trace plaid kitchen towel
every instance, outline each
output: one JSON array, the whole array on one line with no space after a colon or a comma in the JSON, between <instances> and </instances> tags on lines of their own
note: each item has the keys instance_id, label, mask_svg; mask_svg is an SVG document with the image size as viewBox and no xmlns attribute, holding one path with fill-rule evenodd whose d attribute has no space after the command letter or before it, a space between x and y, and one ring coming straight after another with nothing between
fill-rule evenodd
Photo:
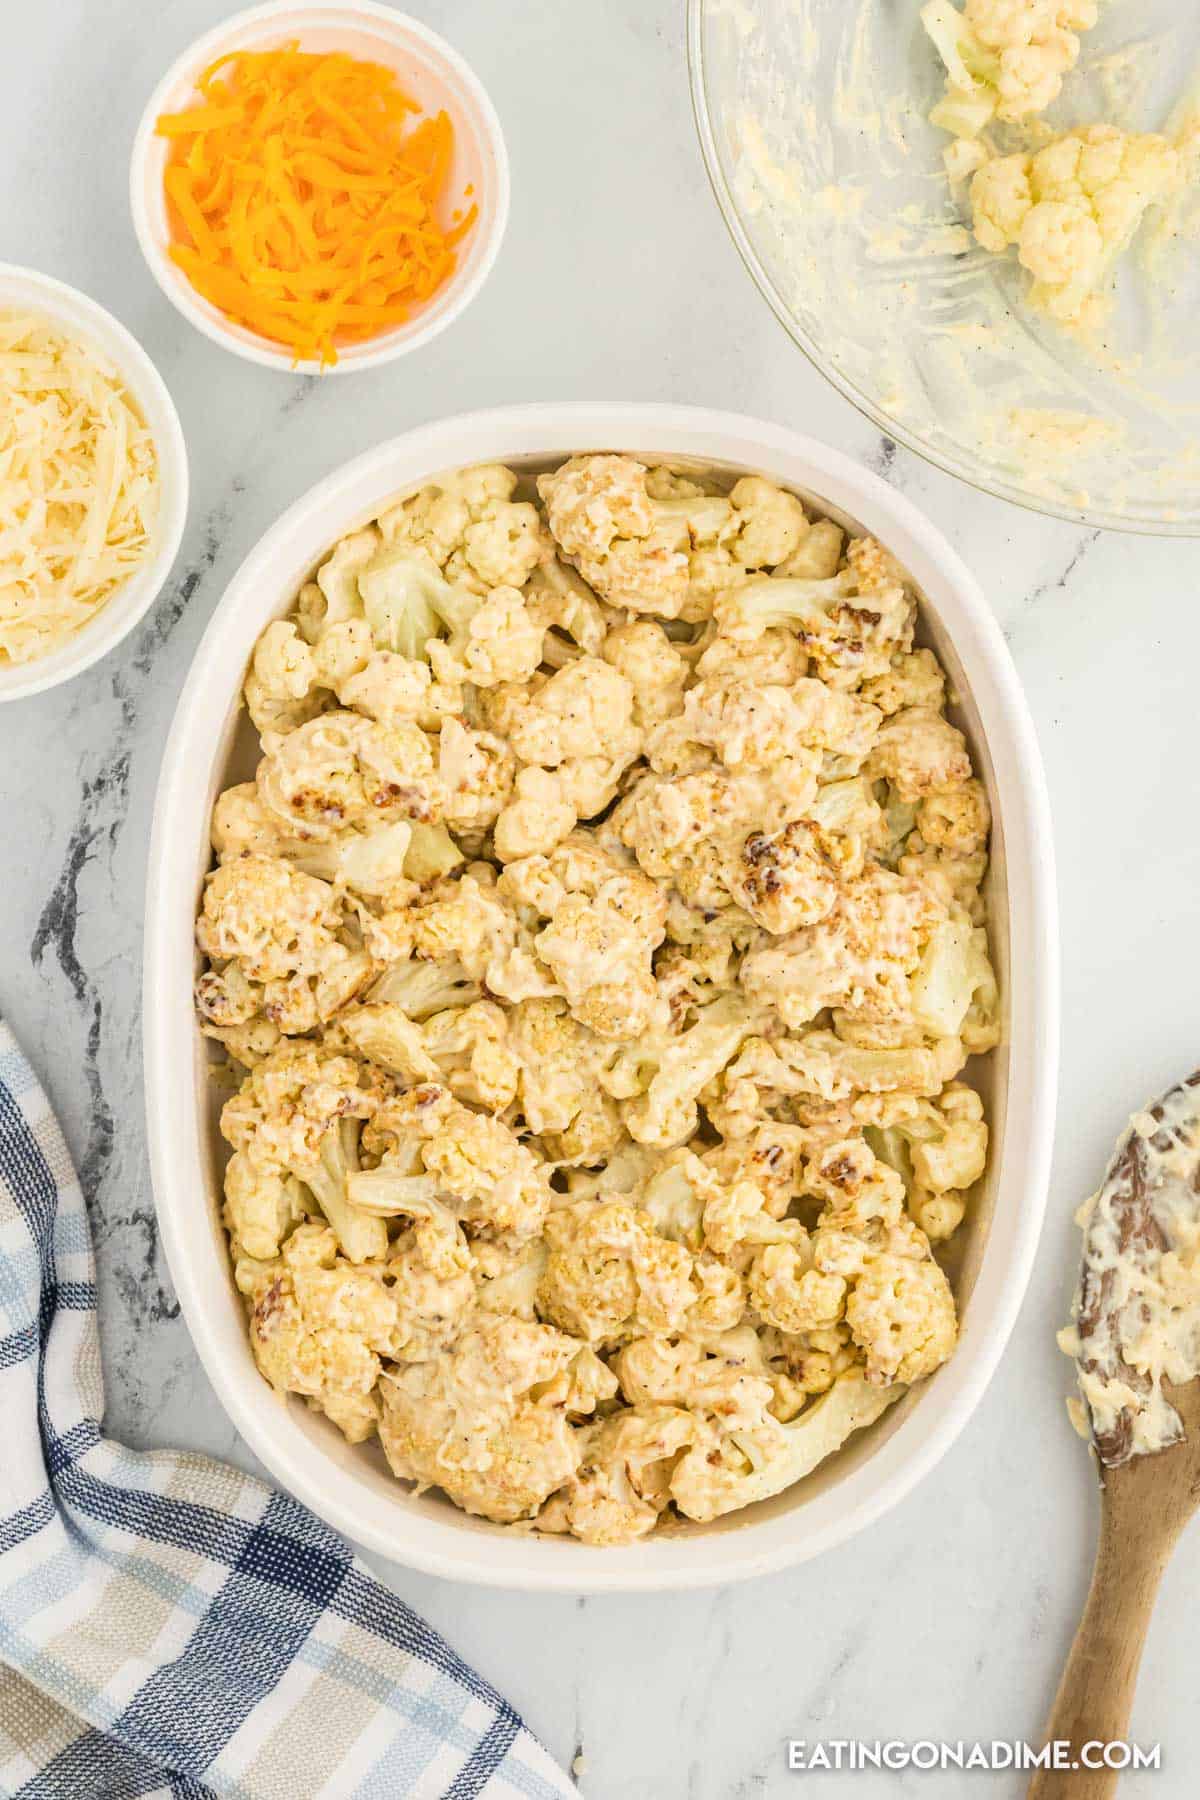
<instances>
[{"instance_id":1,"label":"plaid kitchen towel","mask_svg":"<svg viewBox=\"0 0 1200 1800\"><path fill-rule=\"evenodd\" d=\"M83 1201L58 1124L12 1035L0 1021L0 1603L0 1793L23 1800L133 1800L139 1796L230 1796L234 1800L470 1800L559 1800L576 1792L509 1705L394 1595L376 1583L340 1540L297 1503L235 1470L190 1453L134 1453L101 1436L103 1396L90 1239Z\"/></svg>"}]
</instances>

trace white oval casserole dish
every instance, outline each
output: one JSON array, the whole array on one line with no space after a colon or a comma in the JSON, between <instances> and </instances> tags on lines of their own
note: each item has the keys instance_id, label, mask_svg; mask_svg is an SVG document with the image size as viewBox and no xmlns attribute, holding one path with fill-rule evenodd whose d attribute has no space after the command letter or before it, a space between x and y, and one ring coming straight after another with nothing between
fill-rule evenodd
<instances>
[{"instance_id":1,"label":"white oval casserole dish","mask_svg":"<svg viewBox=\"0 0 1200 1800\"><path fill-rule=\"evenodd\" d=\"M696 1587L752 1577L816 1555L860 1531L906 1494L948 1448L979 1401L1005 1347L1026 1288L1045 1207L1057 1073L1058 1011L1056 909L1048 800L1035 734L1002 635L976 581L934 527L886 483L820 444L751 418L686 407L613 404L543 404L460 416L411 431L352 461L298 501L263 538L230 583L197 652L173 722L162 765L148 871L145 970L145 1061L151 1166L163 1241L186 1320L207 1373L240 1433L278 1481L347 1537L425 1572L494 1586L580 1592ZM877 535L909 570L924 597L922 633L947 665L978 769L989 790L996 822L989 892L995 955L1005 998L1005 1039L981 1070L993 1131L989 1170L972 1203L952 1272L962 1311L962 1339L952 1360L797 1488L710 1525L685 1525L637 1544L605 1549L513 1531L470 1517L433 1492L416 1497L390 1474L376 1446L351 1447L325 1418L269 1389L254 1365L220 1220L221 1145L207 1047L192 1012L194 914L210 854L207 825L216 793L254 770L255 737L240 709L240 684L256 638L266 623L288 610L302 581L338 538L369 520L392 498L456 467L494 460L531 472L576 452L606 449L769 476L849 524Z\"/></svg>"}]
</instances>

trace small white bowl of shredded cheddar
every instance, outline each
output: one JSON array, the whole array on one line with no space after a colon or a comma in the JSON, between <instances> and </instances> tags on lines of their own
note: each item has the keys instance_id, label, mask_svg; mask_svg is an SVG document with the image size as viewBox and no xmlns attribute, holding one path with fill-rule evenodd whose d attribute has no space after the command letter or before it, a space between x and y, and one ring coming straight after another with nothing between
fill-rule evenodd
<instances>
[{"instance_id":1,"label":"small white bowl of shredded cheddar","mask_svg":"<svg viewBox=\"0 0 1200 1800\"><path fill-rule=\"evenodd\" d=\"M0 702L25 697L57 685L92 665L130 631L158 596L175 558L186 518L188 481L184 440L173 402L153 363L127 329L85 294L38 272L0 263Z\"/></svg>"},{"instance_id":2,"label":"small white bowl of shredded cheddar","mask_svg":"<svg viewBox=\"0 0 1200 1800\"><path fill-rule=\"evenodd\" d=\"M460 315L482 286L495 260L507 221L510 179L501 127L483 86L453 49L422 24L372 0L330 0L300 5L271 0L223 23L196 42L172 65L147 104L136 136L131 167L131 205L136 233L153 275L174 306L209 338L260 366L298 372L349 372L391 361L428 342Z\"/></svg>"}]
</instances>

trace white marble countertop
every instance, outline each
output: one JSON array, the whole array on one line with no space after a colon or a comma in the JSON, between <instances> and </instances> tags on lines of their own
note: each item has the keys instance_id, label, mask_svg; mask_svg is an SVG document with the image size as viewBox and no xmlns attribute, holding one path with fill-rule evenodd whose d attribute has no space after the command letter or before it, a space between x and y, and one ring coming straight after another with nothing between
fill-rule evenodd
<instances>
[{"instance_id":1,"label":"white marble countertop","mask_svg":"<svg viewBox=\"0 0 1200 1800\"><path fill-rule=\"evenodd\" d=\"M139 1011L144 858L161 746L190 657L229 574L271 521L315 480L375 441L438 414L500 402L597 396L688 401L745 410L813 433L875 466L934 517L981 577L1009 640L1040 731L1055 807L1063 918L1065 1030L1058 1154L1039 1264L1007 1358L974 1419L938 1469L870 1534L817 1562L747 1587L688 1596L573 1600L475 1591L383 1566L379 1572L509 1696L564 1763L583 1747L583 1792L596 1800L731 1800L793 1792L962 1796L968 1777L889 1774L805 1778L785 1772L787 1738L1015 1739L1037 1736L1085 1589L1097 1510L1092 1473L1062 1409L1068 1371L1053 1342L1072 1284L1076 1244L1071 1219L1131 1107L1198 1061L1200 834L1197 807L1200 548L1090 532L1047 521L966 490L880 438L793 349L745 275L713 206L692 131L678 0L512 0L504 7L426 0L417 10L466 52L498 102L512 152L515 210L497 271L469 314L425 352L353 384L285 378L235 361L194 332L162 299L139 258L126 207L126 159L135 119L166 62L227 10L224 0L65 0L20 8L12 1L0 74L0 159L6 172L4 255L77 283L115 311L156 357L177 400L192 454L193 514L175 575L147 621L120 649L65 689L0 710L0 768L10 824L0 902L0 1004L54 1096L88 1189L99 1257L111 1432L139 1444L185 1444L248 1461L195 1359L158 1245L144 1148ZM1181 1544L1151 1631L1133 1723L1137 1741L1163 1741L1164 1771L1127 1780L1122 1794L1176 1800L1194 1793L1199 1746L1193 1592L1200 1584L1200 1530ZM996 1800L1024 1791L1011 1774L985 1781Z\"/></svg>"}]
</instances>

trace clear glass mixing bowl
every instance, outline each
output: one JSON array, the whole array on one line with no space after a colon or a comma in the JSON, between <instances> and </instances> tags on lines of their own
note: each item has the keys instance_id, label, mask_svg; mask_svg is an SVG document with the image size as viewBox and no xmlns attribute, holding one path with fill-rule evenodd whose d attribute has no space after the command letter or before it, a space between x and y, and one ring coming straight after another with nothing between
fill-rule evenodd
<instances>
[{"instance_id":1,"label":"clear glass mixing bowl","mask_svg":"<svg viewBox=\"0 0 1200 1800\"><path fill-rule=\"evenodd\" d=\"M885 432L949 472L993 494L1044 512L1093 525L1161 534L1200 535L1200 154L1188 158L1192 177L1179 200L1151 215L1119 266L1112 309L1104 328L1087 342L1032 311L1023 300L1028 278L1014 258L990 256L965 230L962 194L951 191L940 161L947 139L925 116L942 89L942 67L919 22L919 0L689 0L688 43L692 91L702 149L721 211L747 266L780 320L817 368ZM1200 10L1171 0L1109 0L1047 122L1056 130L1103 120L1132 129L1184 133L1197 114ZM1037 144L1037 127L1022 138L1010 127L1002 151Z\"/></svg>"}]
</instances>

